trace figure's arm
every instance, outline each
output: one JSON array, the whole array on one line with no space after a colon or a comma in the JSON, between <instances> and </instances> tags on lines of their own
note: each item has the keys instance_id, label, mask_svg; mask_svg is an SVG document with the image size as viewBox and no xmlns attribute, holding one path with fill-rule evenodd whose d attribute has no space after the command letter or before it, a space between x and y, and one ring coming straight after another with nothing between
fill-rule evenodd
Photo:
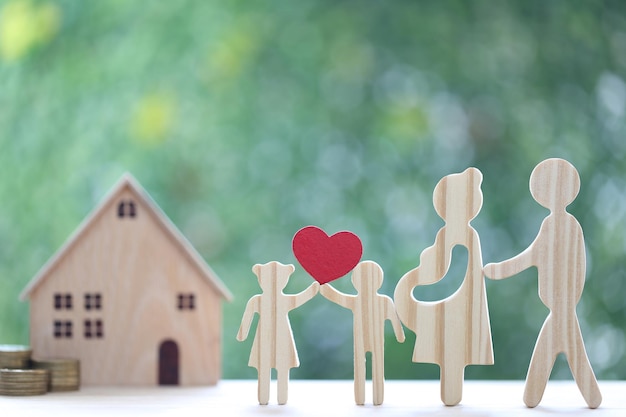
<instances>
[{"instance_id":1,"label":"figure's arm","mask_svg":"<svg viewBox=\"0 0 626 417\"><path fill-rule=\"evenodd\" d=\"M521 253L510 259L497 263L489 263L483 268L483 272L486 277L494 280L498 280L510 277L534 265L533 260L533 244Z\"/></svg>"},{"instance_id":2,"label":"figure's arm","mask_svg":"<svg viewBox=\"0 0 626 417\"><path fill-rule=\"evenodd\" d=\"M348 309L352 309L351 300L356 297L353 295L345 294L337 290L329 284L325 284L320 287L320 292L324 297L333 302L343 307Z\"/></svg>"},{"instance_id":3,"label":"figure's arm","mask_svg":"<svg viewBox=\"0 0 626 417\"><path fill-rule=\"evenodd\" d=\"M300 306L315 296L319 291L320 286L318 282L311 283L311 285L301 292L297 294L289 296L292 300L291 308L289 309L294 309Z\"/></svg>"},{"instance_id":4,"label":"figure's arm","mask_svg":"<svg viewBox=\"0 0 626 417\"><path fill-rule=\"evenodd\" d=\"M254 295L248 302L246 306L240 327L236 338L239 341L243 341L247 339L253 318L255 313L259 312L260 295Z\"/></svg>"},{"instance_id":5,"label":"figure's arm","mask_svg":"<svg viewBox=\"0 0 626 417\"><path fill-rule=\"evenodd\" d=\"M402 325L397 315L395 307L391 298L385 296L385 316L391 323L397 340L402 344L405 340L405 336Z\"/></svg>"}]
</instances>

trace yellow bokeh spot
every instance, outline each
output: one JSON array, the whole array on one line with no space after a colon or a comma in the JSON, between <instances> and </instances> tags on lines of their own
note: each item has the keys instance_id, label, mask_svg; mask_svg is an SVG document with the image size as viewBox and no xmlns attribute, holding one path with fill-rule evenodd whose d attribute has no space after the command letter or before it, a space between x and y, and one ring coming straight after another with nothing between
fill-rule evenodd
<instances>
[{"instance_id":1,"label":"yellow bokeh spot","mask_svg":"<svg viewBox=\"0 0 626 417\"><path fill-rule=\"evenodd\" d=\"M131 133L132 137L142 144L148 146L155 146L161 144L166 138L174 122L175 104L172 96L164 94L151 94L141 99L137 105L132 117L131 126Z\"/></svg>"},{"instance_id":2,"label":"yellow bokeh spot","mask_svg":"<svg viewBox=\"0 0 626 417\"><path fill-rule=\"evenodd\" d=\"M253 17L244 17L230 28L220 38L212 47L208 59L208 67L209 75L214 82L229 81L237 79L241 72L247 68L254 59L258 51L262 36L262 31L258 26L261 24Z\"/></svg>"},{"instance_id":3,"label":"yellow bokeh spot","mask_svg":"<svg viewBox=\"0 0 626 417\"><path fill-rule=\"evenodd\" d=\"M386 111L383 118L383 130L384 134L398 144L410 145L427 133L429 129L429 125L427 116L424 110L419 106L412 106L408 107L391 105Z\"/></svg>"},{"instance_id":4,"label":"yellow bokeh spot","mask_svg":"<svg viewBox=\"0 0 626 417\"><path fill-rule=\"evenodd\" d=\"M221 42L211 56L209 62L211 72L219 78L229 78L238 75L245 65L250 52L252 48L252 44L251 40L241 33L237 33Z\"/></svg>"},{"instance_id":5,"label":"yellow bokeh spot","mask_svg":"<svg viewBox=\"0 0 626 417\"><path fill-rule=\"evenodd\" d=\"M0 10L0 54L5 61L16 61L26 54L35 47L49 42L58 32L60 24L60 12L57 6L51 3L46 3L39 5L34 5L30 0L13 0L4 4Z\"/></svg>"}]
</instances>

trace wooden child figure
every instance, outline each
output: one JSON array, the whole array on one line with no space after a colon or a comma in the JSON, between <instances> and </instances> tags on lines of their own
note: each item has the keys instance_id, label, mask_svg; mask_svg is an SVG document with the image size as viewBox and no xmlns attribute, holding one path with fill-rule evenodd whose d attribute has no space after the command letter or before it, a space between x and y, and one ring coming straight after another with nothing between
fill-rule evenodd
<instances>
[{"instance_id":1,"label":"wooden child figure","mask_svg":"<svg viewBox=\"0 0 626 417\"><path fill-rule=\"evenodd\" d=\"M539 163L531 173L530 190L533 197L539 204L550 210L550 214L545 218L533 243L524 251L515 257L499 263L491 263L485 266L484 272L487 277L498 280L512 276L532 266L537 267L540 299L551 310L541 329L533 352L528 371L523 401L529 407L536 407L541 400L557 355L564 352L575 380L589 408L597 408L602 400L597 382L587 356L576 312L576 306L582 295L586 271L586 263L583 231L576 218L566 211L566 207L577 197L580 187L578 171L567 161L554 158Z\"/></svg>"},{"instance_id":2,"label":"wooden child figure","mask_svg":"<svg viewBox=\"0 0 626 417\"><path fill-rule=\"evenodd\" d=\"M384 325L386 320L390 320L398 342L403 342L405 338L401 323L396 314L393 302L390 297L377 293L383 282L383 271L379 265L371 261L359 262L352 272L352 283L357 291L356 295L345 294L337 290L329 284L322 285L319 292L329 300L352 311L354 322L354 391L356 404L363 405L365 398L366 362L366 352L372 352L371 361L373 392L373 405L381 405L384 398Z\"/></svg>"},{"instance_id":3,"label":"wooden child figure","mask_svg":"<svg viewBox=\"0 0 626 417\"><path fill-rule=\"evenodd\" d=\"M434 244L421 253L419 266L408 272L398 282L394 294L396 309L402 323L417 334L412 362L436 363L440 366L441 384L441 398L445 405L456 405L461 401L465 366L472 364L493 365L492 343L485 286L482 270L482 259L480 243L477 232L469 223L477 216L482 206L482 193L480 189L482 174L477 168L469 168L462 173L449 175L440 180L433 193L433 202L436 211L445 223L436 236ZM445 276L450 266L452 251L457 244L468 249L468 263L463 282L456 292L445 299L432 302L418 301L412 293L416 286L434 284Z\"/></svg>"},{"instance_id":4,"label":"wooden child figure","mask_svg":"<svg viewBox=\"0 0 626 417\"><path fill-rule=\"evenodd\" d=\"M269 402L269 388L272 368L277 369L278 403L285 404L287 400L289 374L290 368L299 367L299 362L295 344L288 316L289 311L298 307L306 302L316 295L319 290L319 283L315 282L302 292L294 295L282 293L294 269L294 265L284 265L278 262L270 262L266 264L256 264L252 269L257 276L260 285L263 291L261 295L255 295L248 301L237 336L237 340L242 341L247 338L254 314L258 312L259 318L249 360L249 366L257 368L258 374L258 399L260 404L265 405Z\"/></svg>"}]
</instances>

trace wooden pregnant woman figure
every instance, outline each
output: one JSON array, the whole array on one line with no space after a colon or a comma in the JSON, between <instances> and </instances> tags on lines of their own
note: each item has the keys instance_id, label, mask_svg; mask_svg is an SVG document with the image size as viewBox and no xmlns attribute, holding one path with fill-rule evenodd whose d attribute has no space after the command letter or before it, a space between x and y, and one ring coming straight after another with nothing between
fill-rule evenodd
<instances>
[{"instance_id":1,"label":"wooden pregnant woman figure","mask_svg":"<svg viewBox=\"0 0 626 417\"><path fill-rule=\"evenodd\" d=\"M484 280L482 270L482 260L479 236L469 222L477 216L482 206L482 193L480 189L482 175L477 168L469 168L462 173L445 176L436 186L433 197L434 208L446 224L437 234L434 244L422 252L419 266L405 274L397 284L394 295L397 313L404 325L416 333L416 340L412 361L417 362L435 363L440 366L441 384L441 398L445 405L457 405L461 400L465 366L472 364L493 365L492 342ZM442 279L450 267L452 250L457 244L468 249L468 264L463 282L456 292L445 299L433 302L418 301L412 294L416 286L432 284Z\"/></svg>"}]
</instances>

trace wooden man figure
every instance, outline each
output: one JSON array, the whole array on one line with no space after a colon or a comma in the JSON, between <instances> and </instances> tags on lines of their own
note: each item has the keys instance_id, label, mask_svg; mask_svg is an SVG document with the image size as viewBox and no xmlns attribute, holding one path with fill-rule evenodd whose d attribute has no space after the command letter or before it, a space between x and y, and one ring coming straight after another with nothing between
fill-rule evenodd
<instances>
[{"instance_id":1,"label":"wooden man figure","mask_svg":"<svg viewBox=\"0 0 626 417\"><path fill-rule=\"evenodd\" d=\"M550 214L543 220L539 233L532 244L520 254L503 262L485 265L484 272L487 277L498 280L512 276L532 266L537 267L540 299L551 310L540 331L529 366L523 402L529 407L536 407L541 400L558 352L564 353L577 384L589 408L598 408L602 399L596 379L587 356L576 312L576 306L582 294L586 271L586 263L583 231L576 218L566 211L566 207L577 197L580 187L578 171L567 161L555 158L545 160L536 166L530 177L530 190L533 197L539 204L550 210Z\"/></svg>"},{"instance_id":2,"label":"wooden man figure","mask_svg":"<svg viewBox=\"0 0 626 417\"><path fill-rule=\"evenodd\" d=\"M390 320L398 342L403 342L405 338L401 323L398 318L391 297L377 293L383 282L383 271L379 265L371 261L359 262L352 272L352 283L357 291L356 295L345 294L337 290L329 284L322 285L319 292L329 300L353 312L354 360L354 386L355 400L358 405L363 405L365 398L366 364L366 352L372 352L371 361L373 392L373 405L381 405L384 397L384 325L386 320Z\"/></svg>"},{"instance_id":3,"label":"wooden man figure","mask_svg":"<svg viewBox=\"0 0 626 417\"><path fill-rule=\"evenodd\" d=\"M252 269L258 278L262 293L254 296L248 301L237 336L237 340L242 341L247 338L254 314L258 312L259 318L249 360L249 366L257 368L258 374L258 399L260 404L265 405L269 402L269 388L272 368L277 370L278 404L285 404L287 400L289 373L290 368L299 367L299 362L295 344L288 316L289 311L298 307L316 295L319 290L319 283L315 282L302 292L294 295L282 293L294 269L294 265L284 265L278 262L270 262L266 264L256 264Z\"/></svg>"},{"instance_id":4,"label":"wooden man figure","mask_svg":"<svg viewBox=\"0 0 626 417\"><path fill-rule=\"evenodd\" d=\"M416 333L413 362L437 363L441 368L441 398L445 405L457 405L461 400L465 366L472 364L493 365L492 343L485 286L482 270L482 259L479 236L469 222L477 216L482 206L482 193L480 189L482 174L477 168L469 168L462 173L445 176L436 186L433 196L435 210L445 223L436 236L434 244L421 253L419 266L405 274L397 284L394 295L397 313L403 324ZM416 286L434 284L445 276L450 266L452 250L457 244L468 249L468 263L463 282L456 292L445 299L433 302L418 301L412 293Z\"/></svg>"}]
</instances>

